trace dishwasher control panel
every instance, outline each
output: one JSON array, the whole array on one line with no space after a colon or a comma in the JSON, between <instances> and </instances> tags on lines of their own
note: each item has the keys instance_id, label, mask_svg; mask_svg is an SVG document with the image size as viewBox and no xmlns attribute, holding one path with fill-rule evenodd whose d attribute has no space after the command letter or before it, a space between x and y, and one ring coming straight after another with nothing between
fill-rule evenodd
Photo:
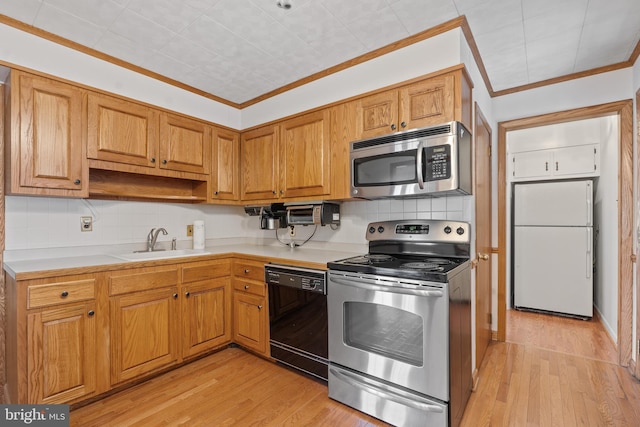
<instances>
[{"instance_id":1,"label":"dishwasher control panel","mask_svg":"<svg viewBox=\"0 0 640 427\"><path fill-rule=\"evenodd\" d=\"M265 282L270 285L286 286L307 291L316 292L326 294L326 271L321 270L275 264L267 264L265 267Z\"/></svg>"}]
</instances>

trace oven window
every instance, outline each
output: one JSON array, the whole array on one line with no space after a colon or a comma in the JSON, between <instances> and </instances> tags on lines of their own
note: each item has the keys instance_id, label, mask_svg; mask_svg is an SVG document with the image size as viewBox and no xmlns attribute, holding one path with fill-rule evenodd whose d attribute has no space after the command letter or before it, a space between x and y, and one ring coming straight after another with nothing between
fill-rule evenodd
<instances>
[{"instance_id":1,"label":"oven window","mask_svg":"<svg viewBox=\"0 0 640 427\"><path fill-rule=\"evenodd\" d=\"M424 322L422 317L407 311L379 304L356 302L344 302L344 337L346 345L416 366L423 366L423 326Z\"/></svg>"},{"instance_id":2,"label":"oven window","mask_svg":"<svg viewBox=\"0 0 640 427\"><path fill-rule=\"evenodd\" d=\"M416 162L416 156L417 150L409 150L396 153L367 157L354 160L354 186L374 186L393 185L411 183L415 183L417 179Z\"/></svg>"}]
</instances>

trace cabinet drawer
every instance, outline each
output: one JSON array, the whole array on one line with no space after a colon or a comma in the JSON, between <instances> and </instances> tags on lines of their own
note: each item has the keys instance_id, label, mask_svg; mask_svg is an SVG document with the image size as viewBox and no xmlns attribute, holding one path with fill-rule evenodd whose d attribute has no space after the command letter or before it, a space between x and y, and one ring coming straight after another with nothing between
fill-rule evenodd
<instances>
[{"instance_id":1,"label":"cabinet drawer","mask_svg":"<svg viewBox=\"0 0 640 427\"><path fill-rule=\"evenodd\" d=\"M233 269L233 274L238 278L244 278L264 282L264 262L254 261L248 261L242 260L234 262Z\"/></svg>"},{"instance_id":2,"label":"cabinet drawer","mask_svg":"<svg viewBox=\"0 0 640 427\"><path fill-rule=\"evenodd\" d=\"M234 278L234 290L248 293L260 296L266 296L266 284L262 282L257 282L249 280L243 280L239 278Z\"/></svg>"},{"instance_id":3,"label":"cabinet drawer","mask_svg":"<svg viewBox=\"0 0 640 427\"><path fill-rule=\"evenodd\" d=\"M194 263L183 266L182 271L182 283L188 283L210 279L219 277L230 276L231 272L230 262L227 260L222 261Z\"/></svg>"},{"instance_id":4,"label":"cabinet drawer","mask_svg":"<svg viewBox=\"0 0 640 427\"><path fill-rule=\"evenodd\" d=\"M116 295L139 291L178 285L178 268L172 268L170 269L156 270L144 272L132 272L128 274L115 276L111 276L109 280L109 289L110 295Z\"/></svg>"},{"instance_id":5,"label":"cabinet drawer","mask_svg":"<svg viewBox=\"0 0 640 427\"><path fill-rule=\"evenodd\" d=\"M28 309L60 304L64 303L95 299L95 279L87 279L85 280L80 280L56 283L52 284L32 285L27 287L28 301Z\"/></svg>"}]
</instances>

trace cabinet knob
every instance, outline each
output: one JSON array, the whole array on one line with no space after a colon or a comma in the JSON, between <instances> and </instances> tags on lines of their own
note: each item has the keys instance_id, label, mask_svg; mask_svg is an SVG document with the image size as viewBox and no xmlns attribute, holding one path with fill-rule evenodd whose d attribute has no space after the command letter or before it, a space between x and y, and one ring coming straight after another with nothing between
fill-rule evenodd
<instances>
[{"instance_id":1,"label":"cabinet knob","mask_svg":"<svg viewBox=\"0 0 640 427\"><path fill-rule=\"evenodd\" d=\"M246 274L247 274L251 271L249 269L245 269L244 272Z\"/></svg>"},{"instance_id":2,"label":"cabinet knob","mask_svg":"<svg viewBox=\"0 0 640 427\"><path fill-rule=\"evenodd\" d=\"M156 158L154 157L150 159L151 163L155 163L156 162Z\"/></svg>"},{"instance_id":3,"label":"cabinet knob","mask_svg":"<svg viewBox=\"0 0 640 427\"><path fill-rule=\"evenodd\" d=\"M95 313L94 310L90 310L87 314L89 317L93 317Z\"/></svg>"},{"instance_id":4,"label":"cabinet knob","mask_svg":"<svg viewBox=\"0 0 640 427\"><path fill-rule=\"evenodd\" d=\"M178 298L178 294L176 293L174 293L173 296L174 299L177 299Z\"/></svg>"},{"instance_id":5,"label":"cabinet knob","mask_svg":"<svg viewBox=\"0 0 640 427\"><path fill-rule=\"evenodd\" d=\"M69 295L68 291L63 291L60 296L63 298L65 298Z\"/></svg>"},{"instance_id":6,"label":"cabinet knob","mask_svg":"<svg viewBox=\"0 0 640 427\"><path fill-rule=\"evenodd\" d=\"M273 189L272 194L276 195L274 194L276 194L278 193L274 190Z\"/></svg>"},{"instance_id":7,"label":"cabinet knob","mask_svg":"<svg viewBox=\"0 0 640 427\"><path fill-rule=\"evenodd\" d=\"M187 298L190 297L190 292L187 291L185 294L185 295Z\"/></svg>"},{"instance_id":8,"label":"cabinet knob","mask_svg":"<svg viewBox=\"0 0 640 427\"><path fill-rule=\"evenodd\" d=\"M284 190L280 190L280 194L284 194Z\"/></svg>"},{"instance_id":9,"label":"cabinet knob","mask_svg":"<svg viewBox=\"0 0 640 427\"><path fill-rule=\"evenodd\" d=\"M401 122L401 127L404 128L406 127L406 122L402 121L404 122Z\"/></svg>"},{"instance_id":10,"label":"cabinet knob","mask_svg":"<svg viewBox=\"0 0 640 427\"><path fill-rule=\"evenodd\" d=\"M247 290L251 287L248 285L244 285L244 289Z\"/></svg>"},{"instance_id":11,"label":"cabinet knob","mask_svg":"<svg viewBox=\"0 0 640 427\"><path fill-rule=\"evenodd\" d=\"M262 305L258 305L257 307L260 311L263 307Z\"/></svg>"},{"instance_id":12,"label":"cabinet knob","mask_svg":"<svg viewBox=\"0 0 640 427\"><path fill-rule=\"evenodd\" d=\"M75 185L79 185L81 184L81 180L80 179L76 179L75 181L74 179L74 183Z\"/></svg>"},{"instance_id":13,"label":"cabinet knob","mask_svg":"<svg viewBox=\"0 0 640 427\"><path fill-rule=\"evenodd\" d=\"M167 164L167 160L165 158L163 161L162 159L162 164L166 164L165 165Z\"/></svg>"},{"instance_id":14,"label":"cabinet knob","mask_svg":"<svg viewBox=\"0 0 640 427\"><path fill-rule=\"evenodd\" d=\"M394 124L391 125L391 130L395 130L396 129L396 125Z\"/></svg>"},{"instance_id":15,"label":"cabinet knob","mask_svg":"<svg viewBox=\"0 0 640 427\"><path fill-rule=\"evenodd\" d=\"M215 191L214 194L215 195L217 196L219 193L218 191Z\"/></svg>"}]
</instances>

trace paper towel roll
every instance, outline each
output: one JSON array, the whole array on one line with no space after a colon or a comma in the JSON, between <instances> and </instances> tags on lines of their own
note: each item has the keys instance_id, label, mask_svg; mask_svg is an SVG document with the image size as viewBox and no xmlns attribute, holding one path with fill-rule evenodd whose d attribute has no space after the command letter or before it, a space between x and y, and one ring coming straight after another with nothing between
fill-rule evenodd
<instances>
[{"instance_id":1,"label":"paper towel roll","mask_svg":"<svg viewBox=\"0 0 640 427\"><path fill-rule=\"evenodd\" d=\"M193 249L204 249L205 245L205 228L204 221L200 220L196 220L198 221L194 221L193 228Z\"/></svg>"}]
</instances>

